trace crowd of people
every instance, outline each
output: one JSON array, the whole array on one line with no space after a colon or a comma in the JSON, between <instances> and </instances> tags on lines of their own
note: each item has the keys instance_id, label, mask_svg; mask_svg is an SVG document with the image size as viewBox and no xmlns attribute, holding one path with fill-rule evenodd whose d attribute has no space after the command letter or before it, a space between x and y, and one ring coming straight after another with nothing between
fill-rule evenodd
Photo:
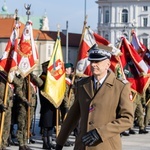
<instances>
[{"instance_id":1,"label":"crowd of people","mask_svg":"<svg viewBox=\"0 0 150 150\"><path fill-rule=\"evenodd\" d=\"M31 150L28 144L28 128L31 129L37 104L37 94L39 95L40 109L40 118L39 122L40 132L43 143L41 146L44 149L53 150L51 149L62 150L64 146L70 146L74 145L74 150L85 150L86 148L89 150L93 149L98 150L102 149L107 150L121 150L121 136L128 136L131 134L137 134L134 130L135 125L139 127L139 134L148 134L147 128L150 122L150 85L142 96L136 93L133 98L130 86L130 83L125 80L116 78L115 74L110 69L110 63L111 53L107 50L107 46L102 48L101 47L94 46L89 51L88 59L90 63L91 70L93 75L88 77L80 77L74 74L74 67L72 63L65 63L66 75L66 91L64 95L64 98L59 108L60 112L59 124L61 128L57 137L56 138L56 145L53 144L52 139L52 135L55 131L56 123L56 109L51 102L42 95L40 91L43 90L46 78L49 61L42 63L42 73L38 76L31 72L27 77L23 78L20 74L16 74L12 83L9 83L7 79L7 75L2 71L0 71L0 119L5 112L4 125L0 146L0 150L6 150L8 146L12 144L18 146L20 150ZM69 141L68 137L72 132L75 137L75 142ZM29 142L34 143L30 130ZM14 124L17 124L17 129L16 136L14 133ZM7 97L7 103L4 105L4 98ZM17 139L17 142L12 141L13 137ZM8 93L5 91L8 83ZM7 96L5 96L6 92Z\"/></svg>"},{"instance_id":2,"label":"crowd of people","mask_svg":"<svg viewBox=\"0 0 150 150\"><path fill-rule=\"evenodd\" d=\"M30 137L28 142L27 131L28 133L28 117L30 117L30 128L33 128L32 124L35 118L33 118L35 114L37 103L37 94L39 95L40 109L40 117L39 124L41 137L43 141L42 149L55 149L55 145L52 142L52 135L54 131L56 124L56 109L53 104L42 95L40 91L43 90L47 72L47 68L49 61L45 61L47 62L42 63L42 72L40 76L30 73L27 77L23 78L21 75L16 73L12 83L8 82L6 73L0 70L0 86L1 90L0 101L0 118L2 117L2 113L5 112L4 126L2 136L2 140L0 146L0 150L6 150L7 147L13 145L19 146L19 150L28 150L32 149L28 145L28 143L32 143L36 142L32 138L32 133L30 130ZM71 80L73 76L72 74L74 70L72 63L65 63L66 73L66 91L60 109L61 114L60 117L60 123L61 125L69 109L73 103L74 99L74 91L69 88L73 87ZM6 88L6 82L9 85L7 99L7 104L4 104L4 100ZM65 146L71 146L75 143L68 140L65 144ZM71 91L71 98L68 102L69 97L68 93ZM15 125L17 125L17 129L14 128ZM30 114L28 113L30 107Z\"/></svg>"}]
</instances>

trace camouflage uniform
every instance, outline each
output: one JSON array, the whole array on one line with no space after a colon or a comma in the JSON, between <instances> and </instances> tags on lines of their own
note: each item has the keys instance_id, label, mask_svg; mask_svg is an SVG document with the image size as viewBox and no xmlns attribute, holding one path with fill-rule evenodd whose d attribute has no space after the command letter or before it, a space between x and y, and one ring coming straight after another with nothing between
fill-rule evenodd
<instances>
[{"instance_id":1,"label":"camouflage uniform","mask_svg":"<svg viewBox=\"0 0 150 150\"><path fill-rule=\"evenodd\" d=\"M145 122L145 127L147 127L150 122L150 103L149 101L145 109L145 119L144 124ZM147 104L147 102L150 98L150 84L146 91L146 97L145 95L146 102Z\"/></svg>"},{"instance_id":2,"label":"camouflage uniform","mask_svg":"<svg viewBox=\"0 0 150 150\"><path fill-rule=\"evenodd\" d=\"M142 102L143 104L142 99L143 101L142 95L141 97L138 93L135 100L133 103L133 108L135 113L135 117L137 117L137 119L139 126L139 131L142 130L146 129L145 128L144 123L144 116Z\"/></svg>"},{"instance_id":3,"label":"camouflage uniform","mask_svg":"<svg viewBox=\"0 0 150 150\"><path fill-rule=\"evenodd\" d=\"M75 97L74 90L74 85L72 85L72 83L70 83L66 82L66 89L65 93L64 98L61 105L60 104L61 115L62 121L63 121L66 114L72 105L74 101ZM72 82L72 76L70 75L66 75L66 79L67 78ZM70 96L70 100L69 97L69 92L71 94Z\"/></svg>"},{"instance_id":4,"label":"camouflage uniform","mask_svg":"<svg viewBox=\"0 0 150 150\"><path fill-rule=\"evenodd\" d=\"M5 149L8 143L7 142L9 135L10 131L11 117L11 109L13 105L13 90L12 85L9 84L8 87L7 106L6 104L7 109L5 110L5 114L4 123L2 137L2 142L0 146L0 148ZM0 72L0 106L4 105L3 104L3 101L5 92L6 78L2 78L5 76L2 77L2 75ZM2 116L2 110L0 110L0 119Z\"/></svg>"},{"instance_id":5,"label":"camouflage uniform","mask_svg":"<svg viewBox=\"0 0 150 150\"><path fill-rule=\"evenodd\" d=\"M17 87L15 92L17 97L18 97L19 108L18 113L19 111L18 120L18 125L17 136L20 148L26 145L27 139L27 122L28 110L28 106L31 106L30 113L30 120L32 120L34 112L34 108L36 105L36 99L37 101L36 94L36 90L35 92L34 87L30 82L30 89L29 93L30 97L30 103L28 103L28 77L24 78L20 77L22 76L17 76L18 80L18 84L19 86ZM36 86L40 87L43 83L43 81L35 75L34 74L30 74L30 81Z\"/></svg>"}]
</instances>

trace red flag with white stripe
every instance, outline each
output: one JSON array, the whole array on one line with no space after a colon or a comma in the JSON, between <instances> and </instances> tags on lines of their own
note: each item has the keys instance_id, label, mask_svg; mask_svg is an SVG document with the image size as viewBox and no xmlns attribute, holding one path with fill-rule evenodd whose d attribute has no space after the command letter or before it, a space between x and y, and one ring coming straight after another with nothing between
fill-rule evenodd
<instances>
[{"instance_id":1,"label":"red flag with white stripe","mask_svg":"<svg viewBox=\"0 0 150 150\"><path fill-rule=\"evenodd\" d=\"M96 43L95 39L93 35L90 31L89 28L86 27L85 30L82 41L81 40L81 44L78 56L78 60L76 68L76 74L84 74L90 76L91 74L90 66L90 62L88 60L88 51L95 43L96 45Z\"/></svg>"},{"instance_id":2,"label":"red flag with white stripe","mask_svg":"<svg viewBox=\"0 0 150 150\"><path fill-rule=\"evenodd\" d=\"M132 30L131 33L131 43L135 49L138 53L143 59L148 66L149 69L150 67L150 52L146 46L142 43L140 42L134 30Z\"/></svg>"},{"instance_id":3,"label":"red flag with white stripe","mask_svg":"<svg viewBox=\"0 0 150 150\"><path fill-rule=\"evenodd\" d=\"M90 76L91 74L90 66L90 62L88 60L88 50L95 44L100 44L112 47L113 48L112 50L112 54L114 55L118 55L120 52L120 50L116 48L107 40L93 31L88 27L86 27L85 30L82 41L81 42L80 50L79 51L78 60L76 68L76 74L84 74Z\"/></svg>"},{"instance_id":4,"label":"red flag with white stripe","mask_svg":"<svg viewBox=\"0 0 150 150\"><path fill-rule=\"evenodd\" d=\"M33 69L37 66L38 62L38 57L37 48L35 44L33 36L32 23L31 21L27 21L27 22L25 26L24 30L19 43L18 50L17 60L18 62L18 67L20 74L24 77L26 77L29 73L33 71Z\"/></svg>"},{"instance_id":5,"label":"red flag with white stripe","mask_svg":"<svg viewBox=\"0 0 150 150\"><path fill-rule=\"evenodd\" d=\"M131 83L131 88L141 94L143 94L143 92L147 87L149 83L149 77L146 77L142 75L148 71L147 68L145 68L146 65L142 59L138 54L137 52L126 38L122 37L122 43L120 49L121 49L122 55L120 57L122 64L124 72L125 75L127 80Z\"/></svg>"},{"instance_id":6,"label":"red flag with white stripe","mask_svg":"<svg viewBox=\"0 0 150 150\"><path fill-rule=\"evenodd\" d=\"M8 79L11 83L14 77L15 72L17 69L17 54L18 40L19 32L20 24L18 23L16 23L11 35L6 47L5 51L1 59L0 60L0 70L4 71L8 76Z\"/></svg>"},{"instance_id":7,"label":"red flag with white stripe","mask_svg":"<svg viewBox=\"0 0 150 150\"><path fill-rule=\"evenodd\" d=\"M134 30L132 30L131 33L131 43L134 48L138 53L141 57L142 57L146 50L145 48L144 50L144 46L143 48L142 44L137 37L137 36Z\"/></svg>"}]
</instances>

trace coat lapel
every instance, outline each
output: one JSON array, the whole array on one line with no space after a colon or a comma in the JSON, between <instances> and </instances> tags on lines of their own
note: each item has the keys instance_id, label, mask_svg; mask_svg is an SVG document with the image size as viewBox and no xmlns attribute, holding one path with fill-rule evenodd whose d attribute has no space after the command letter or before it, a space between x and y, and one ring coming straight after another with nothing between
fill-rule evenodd
<instances>
[{"instance_id":1,"label":"coat lapel","mask_svg":"<svg viewBox=\"0 0 150 150\"><path fill-rule=\"evenodd\" d=\"M83 87L87 93L90 97L91 99L94 95L94 87L93 89L94 85L93 80L92 78L94 77L90 77L89 79L88 77L88 81L83 85Z\"/></svg>"},{"instance_id":2,"label":"coat lapel","mask_svg":"<svg viewBox=\"0 0 150 150\"><path fill-rule=\"evenodd\" d=\"M103 95L106 91L107 90L113 86L114 82L115 75L114 77L113 73L109 72L108 76L107 77L102 86L96 94L97 95L98 94ZM84 85L83 83L83 87L87 93L90 97L91 98L95 97L94 96L94 87L93 76L92 76L88 78L87 83L86 81Z\"/></svg>"},{"instance_id":3,"label":"coat lapel","mask_svg":"<svg viewBox=\"0 0 150 150\"><path fill-rule=\"evenodd\" d=\"M97 93L100 97L101 94L101 96L105 93L106 93L107 90L110 90L110 87L111 89L114 83L115 75L114 77L113 73L109 72L108 76L107 77L102 86Z\"/></svg>"}]
</instances>

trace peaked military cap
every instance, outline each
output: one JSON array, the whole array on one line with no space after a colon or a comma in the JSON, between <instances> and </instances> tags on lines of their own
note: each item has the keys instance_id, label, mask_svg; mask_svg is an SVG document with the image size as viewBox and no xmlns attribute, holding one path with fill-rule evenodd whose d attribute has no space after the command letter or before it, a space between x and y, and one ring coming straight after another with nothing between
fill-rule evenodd
<instances>
[{"instance_id":1,"label":"peaked military cap","mask_svg":"<svg viewBox=\"0 0 150 150\"><path fill-rule=\"evenodd\" d=\"M88 60L91 61L101 61L106 59L110 59L111 57L111 48L107 46L103 45L96 45L96 44L88 51L89 53Z\"/></svg>"}]
</instances>

